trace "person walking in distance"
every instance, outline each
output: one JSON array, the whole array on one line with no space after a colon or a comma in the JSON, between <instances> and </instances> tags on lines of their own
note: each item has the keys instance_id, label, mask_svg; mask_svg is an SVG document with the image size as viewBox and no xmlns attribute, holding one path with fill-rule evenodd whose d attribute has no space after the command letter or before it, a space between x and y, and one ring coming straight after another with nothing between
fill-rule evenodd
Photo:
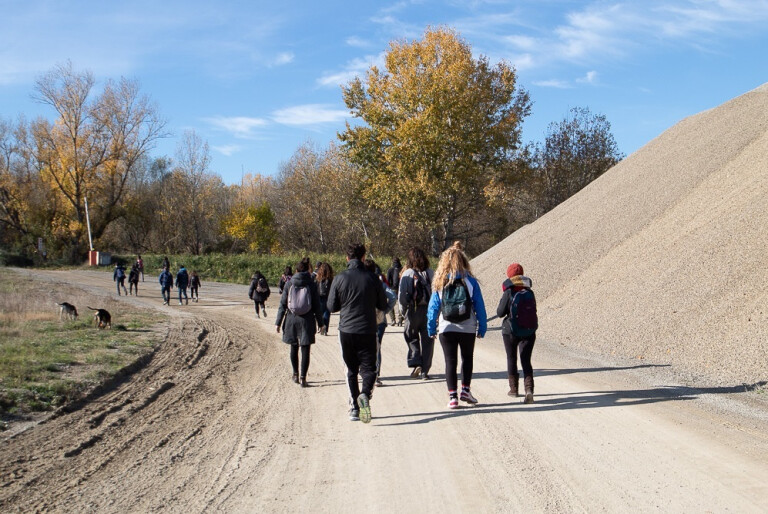
<instances>
[{"instance_id":1,"label":"person walking in distance","mask_svg":"<svg viewBox=\"0 0 768 514\"><path fill-rule=\"evenodd\" d=\"M125 278L126 280L125 268L120 263L116 263L113 275L113 281L116 282L117 288L117 293L120 297L121 293L120 291L121 287L126 296L129 293L125 287Z\"/></svg>"},{"instance_id":2,"label":"person walking in distance","mask_svg":"<svg viewBox=\"0 0 768 514\"><path fill-rule=\"evenodd\" d=\"M328 308L328 296L334 275L333 269L329 263L325 262L321 262L318 267L315 278L318 285L318 291L323 309L323 326L320 335L327 336L331 313Z\"/></svg>"},{"instance_id":3,"label":"person walking in distance","mask_svg":"<svg viewBox=\"0 0 768 514\"><path fill-rule=\"evenodd\" d=\"M135 289L135 295L138 296L139 269L138 265L134 264L131 269L128 279L129 285L129 294L133 295Z\"/></svg>"},{"instance_id":4,"label":"person walking in distance","mask_svg":"<svg viewBox=\"0 0 768 514\"><path fill-rule=\"evenodd\" d=\"M427 333L427 308L431 293L431 285L434 273L429 267L429 262L424 252L419 248L414 247L408 251L405 270L400 277L398 299L401 310L405 318L404 331L404 337L408 347L407 366L412 368L411 377L428 380L432 362L434 347L434 341Z\"/></svg>"},{"instance_id":5,"label":"person walking in distance","mask_svg":"<svg viewBox=\"0 0 768 514\"><path fill-rule=\"evenodd\" d=\"M377 348L376 371L376 376L375 385L380 388L383 384L380 378L381 374L381 367L382 359L381 346L383 338L387 325L387 312L382 310L376 309L377 333ZM387 310L391 309L396 301L396 295L388 286L386 279L383 275L373 259L367 258L364 262L366 269L378 277L385 292L387 299Z\"/></svg>"},{"instance_id":6,"label":"person walking in distance","mask_svg":"<svg viewBox=\"0 0 768 514\"><path fill-rule=\"evenodd\" d=\"M524 403L533 403L534 383L531 359L532 353L535 343L538 324L535 297L531 289L532 285L531 279L523 275L523 267L517 263L511 263L506 270L507 278L502 284L503 293L497 308L497 317L503 318L502 329L502 339L506 350L509 387L508 396L519 397L519 374L517 366L517 355L519 351L521 367L523 371L525 392Z\"/></svg>"},{"instance_id":7,"label":"person walking in distance","mask_svg":"<svg viewBox=\"0 0 768 514\"><path fill-rule=\"evenodd\" d=\"M159 276L159 282L161 286L161 291L163 298L163 304L168 305L170 301L170 292L173 286L173 277L168 268L164 268Z\"/></svg>"},{"instance_id":8,"label":"person walking in distance","mask_svg":"<svg viewBox=\"0 0 768 514\"><path fill-rule=\"evenodd\" d=\"M193 302L199 302L199 289L201 285L201 281L197 272L197 271L193 270L190 275L190 296Z\"/></svg>"},{"instance_id":9,"label":"person walking in distance","mask_svg":"<svg viewBox=\"0 0 768 514\"><path fill-rule=\"evenodd\" d=\"M431 338L438 334L445 358L445 372L449 398L448 408L457 409L459 400L475 405L479 401L473 396L470 389L473 370L473 355L476 338L483 338L487 329L487 317L483 298L479 284L471 271L469 261L461 245L458 241L442 253L433 281L433 292L430 299L428 313L428 330ZM459 350L461 355L461 392L457 392L457 368Z\"/></svg>"},{"instance_id":10,"label":"person walking in distance","mask_svg":"<svg viewBox=\"0 0 768 514\"><path fill-rule=\"evenodd\" d=\"M144 282L144 263L142 258L140 254L137 257L136 265L140 274L141 277L141 281Z\"/></svg>"},{"instance_id":11,"label":"person walking in distance","mask_svg":"<svg viewBox=\"0 0 768 514\"><path fill-rule=\"evenodd\" d=\"M275 320L276 332L279 333L283 325L283 342L290 344L290 358L293 371L292 380L304 387L308 387L307 376L310 360L310 346L315 343L315 336L318 326L322 327L322 307L318 293L316 283L312 277L308 262L302 261L296 267L296 272L284 286ZM301 362L299 362L299 351L301 351Z\"/></svg>"},{"instance_id":12,"label":"person walking in distance","mask_svg":"<svg viewBox=\"0 0 768 514\"><path fill-rule=\"evenodd\" d=\"M187 288L189 283L189 276L187 271L182 264L176 276L176 282L175 284L178 290L179 300L179 305L182 305L182 294L183 294L186 304L188 304Z\"/></svg>"},{"instance_id":13,"label":"person walking in distance","mask_svg":"<svg viewBox=\"0 0 768 514\"><path fill-rule=\"evenodd\" d=\"M280 278L278 284L278 292L282 295L285 285L291 278L293 273L291 266L286 266L283 273Z\"/></svg>"},{"instance_id":14,"label":"person walking in distance","mask_svg":"<svg viewBox=\"0 0 768 514\"><path fill-rule=\"evenodd\" d=\"M249 290L249 297L254 301L256 315L258 319L263 315L266 319L265 303L270 295L271 291L267 281L263 274L258 270L252 275L251 284Z\"/></svg>"},{"instance_id":15,"label":"person walking in distance","mask_svg":"<svg viewBox=\"0 0 768 514\"><path fill-rule=\"evenodd\" d=\"M396 292L399 291L400 276L402 272L402 266L399 258L394 257L392 261L392 266L388 269L386 279L387 277L387 282L390 288ZM403 314L397 301L395 306L389 313L390 318L393 326L403 326Z\"/></svg>"},{"instance_id":16,"label":"person walking in distance","mask_svg":"<svg viewBox=\"0 0 768 514\"><path fill-rule=\"evenodd\" d=\"M385 310L387 305L385 293L378 278L372 273L366 270L363 262L366 252L365 246L359 243L348 246L346 255L348 267L334 278L329 292L328 307L331 312L340 312L339 327L339 339L342 357L346 367L346 376L349 393L349 419L353 421L359 420L365 423L371 422L371 411L370 402L376 376L376 309ZM358 380L359 375L362 379L362 390Z\"/></svg>"}]
</instances>

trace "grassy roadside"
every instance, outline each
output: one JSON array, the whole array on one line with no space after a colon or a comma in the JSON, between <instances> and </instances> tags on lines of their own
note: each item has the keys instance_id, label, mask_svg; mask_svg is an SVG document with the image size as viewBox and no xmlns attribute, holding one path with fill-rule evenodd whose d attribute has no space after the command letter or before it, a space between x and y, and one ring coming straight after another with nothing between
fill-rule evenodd
<instances>
[{"instance_id":1,"label":"grassy roadside","mask_svg":"<svg viewBox=\"0 0 768 514\"><path fill-rule=\"evenodd\" d=\"M330 263L336 274L346 268L346 258L339 254L304 254L294 253L276 256L249 254L228 255L224 254L192 255L167 255L173 272L177 271L182 264L189 271L197 271L203 281L207 280L249 285L252 274L257 270L264 274L270 284L276 286L286 266L290 266L295 272L295 266L305 257L309 257L313 267L319 261ZM159 274L162 268L163 255L142 254L146 273L155 275ZM119 261L125 264L128 271L136 259L136 255L122 255L113 255L113 262ZM380 266L386 270L392 261L390 257Z\"/></svg>"},{"instance_id":2,"label":"grassy roadside","mask_svg":"<svg viewBox=\"0 0 768 514\"><path fill-rule=\"evenodd\" d=\"M34 414L49 411L85 396L89 391L113 377L121 370L152 350L162 337L157 328L165 318L159 313L138 310L106 296L96 296L71 285L37 281L6 268L0 268L0 430L7 427L8 420L24 419ZM108 309L113 315L113 330L96 330L86 305ZM79 319L59 321L57 302L68 301L78 307Z\"/></svg>"}]
</instances>

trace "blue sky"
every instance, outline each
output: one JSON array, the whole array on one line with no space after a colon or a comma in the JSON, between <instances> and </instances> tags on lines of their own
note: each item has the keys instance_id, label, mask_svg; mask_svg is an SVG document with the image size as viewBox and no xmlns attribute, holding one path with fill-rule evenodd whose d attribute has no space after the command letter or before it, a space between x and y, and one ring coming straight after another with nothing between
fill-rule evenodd
<instances>
[{"instance_id":1,"label":"blue sky","mask_svg":"<svg viewBox=\"0 0 768 514\"><path fill-rule=\"evenodd\" d=\"M350 117L342 101L340 86L375 64L381 65L390 40L419 39L427 26L447 26L458 30L478 55L509 62L518 69L519 83L531 93L533 113L523 124L524 140L542 140L548 124L563 118L571 107L585 107L607 116L621 151L629 155L684 117L718 105L768 81L768 1L725 0L633 1L484 0L450 1L261 1L217 2L190 0L113 2L52 0L0 1L0 117L13 120L19 115L53 117L51 110L31 100L35 78L70 59L76 70L91 70L99 83L123 76L137 80L167 120L172 136L159 142L152 154L172 156L183 132L192 130L209 143L213 170L228 183L239 183L243 173L275 174L301 144L310 140L320 148L327 145Z\"/></svg>"}]
</instances>

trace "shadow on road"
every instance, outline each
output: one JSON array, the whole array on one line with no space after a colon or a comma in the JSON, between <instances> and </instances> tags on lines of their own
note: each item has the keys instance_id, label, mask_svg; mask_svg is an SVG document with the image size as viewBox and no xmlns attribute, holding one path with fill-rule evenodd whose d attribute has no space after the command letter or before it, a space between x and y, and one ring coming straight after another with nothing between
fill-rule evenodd
<instances>
[{"instance_id":1,"label":"shadow on road","mask_svg":"<svg viewBox=\"0 0 768 514\"><path fill-rule=\"evenodd\" d=\"M764 381L753 384L742 384L734 386L703 388L680 386L659 387L648 389L613 391L590 391L571 394L555 394L537 395L533 404L523 405L520 398L504 403L481 403L473 407L469 406L453 411L428 412L376 417L375 420L393 420L393 422L375 423L383 426L416 425L449 419L458 416L505 413L526 414L556 410L634 406L669 401L687 401L694 400L703 395L731 394L744 393L765 386L768 382Z\"/></svg>"}]
</instances>

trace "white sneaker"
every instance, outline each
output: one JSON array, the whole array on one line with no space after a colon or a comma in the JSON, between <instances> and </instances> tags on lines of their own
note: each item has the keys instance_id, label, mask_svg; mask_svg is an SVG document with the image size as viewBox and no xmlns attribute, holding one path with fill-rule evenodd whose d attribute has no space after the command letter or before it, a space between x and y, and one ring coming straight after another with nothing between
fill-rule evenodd
<instances>
[{"instance_id":1,"label":"white sneaker","mask_svg":"<svg viewBox=\"0 0 768 514\"><path fill-rule=\"evenodd\" d=\"M471 394L470 390L466 389L462 389L461 393L460 394L460 400L471 404L477 404L478 400Z\"/></svg>"}]
</instances>

